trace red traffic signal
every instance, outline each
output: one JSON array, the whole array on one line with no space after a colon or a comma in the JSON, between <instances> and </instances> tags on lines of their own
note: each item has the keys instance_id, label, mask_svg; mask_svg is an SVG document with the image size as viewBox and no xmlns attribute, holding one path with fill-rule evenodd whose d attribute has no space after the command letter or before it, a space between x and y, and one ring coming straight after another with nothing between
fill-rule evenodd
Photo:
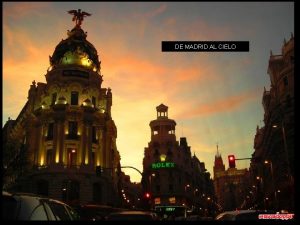
<instances>
[{"instance_id":1,"label":"red traffic signal","mask_svg":"<svg viewBox=\"0 0 300 225\"><path fill-rule=\"evenodd\" d=\"M235 156L233 155L228 155L229 167L230 168L235 168L236 167L235 160Z\"/></svg>"},{"instance_id":2,"label":"red traffic signal","mask_svg":"<svg viewBox=\"0 0 300 225\"><path fill-rule=\"evenodd\" d=\"M146 192L145 194L145 198L149 199L151 196L149 192Z\"/></svg>"}]
</instances>

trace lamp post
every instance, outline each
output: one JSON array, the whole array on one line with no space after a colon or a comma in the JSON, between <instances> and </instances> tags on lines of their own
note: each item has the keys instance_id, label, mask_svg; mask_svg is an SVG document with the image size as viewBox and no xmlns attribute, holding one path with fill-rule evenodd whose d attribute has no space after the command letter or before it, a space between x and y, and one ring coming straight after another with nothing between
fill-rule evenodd
<instances>
[{"instance_id":1,"label":"lamp post","mask_svg":"<svg viewBox=\"0 0 300 225\"><path fill-rule=\"evenodd\" d=\"M287 145L286 135L284 123L283 119L282 118L281 125L281 130L283 141L284 146L284 150L287 166L287 179L289 195L288 200L289 204L293 205L294 197L293 198L294 188L293 190L294 181L293 177L291 174L291 170L290 166L289 155ZM277 128L278 126L277 124L273 124L272 126L273 128ZM293 209L293 206L292 207Z\"/></svg>"},{"instance_id":2,"label":"lamp post","mask_svg":"<svg viewBox=\"0 0 300 225\"><path fill-rule=\"evenodd\" d=\"M152 196L154 192L153 193L152 182L152 177L155 177L155 173L151 173L148 178L149 182L149 186L148 190L150 194L151 192L151 195L149 194L150 195L145 197L149 198L150 206L151 209L152 207Z\"/></svg>"},{"instance_id":3,"label":"lamp post","mask_svg":"<svg viewBox=\"0 0 300 225\"><path fill-rule=\"evenodd\" d=\"M257 186L257 202L258 204L263 203L265 206L264 195L264 188L263 181L262 177L258 176L256 176L256 180L258 181Z\"/></svg>"},{"instance_id":4,"label":"lamp post","mask_svg":"<svg viewBox=\"0 0 300 225\"><path fill-rule=\"evenodd\" d=\"M292 183L289 184L292 185L293 183L293 179L291 175L290 168L289 155L287 147L286 135L285 128L283 122L283 121L282 119L281 128L282 136L283 140L285 156L287 165L288 181ZM277 128L278 126L279 125L275 124L271 126L274 128Z\"/></svg>"},{"instance_id":5,"label":"lamp post","mask_svg":"<svg viewBox=\"0 0 300 225\"><path fill-rule=\"evenodd\" d=\"M185 194L184 192L185 198L185 203L186 207L189 207L188 201L187 188L191 187L190 186L190 184L186 184L184 187Z\"/></svg>"},{"instance_id":6,"label":"lamp post","mask_svg":"<svg viewBox=\"0 0 300 225\"><path fill-rule=\"evenodd\" d=\"M264 163L266 164L270 164L271 176L273 189L274 193L275 203L275 208L276 210L278 205L277 196L277 191L275 187L275 182L274 178L273 169L272 161L268 160L265 160Z\"/></svg>"}]
</instances>

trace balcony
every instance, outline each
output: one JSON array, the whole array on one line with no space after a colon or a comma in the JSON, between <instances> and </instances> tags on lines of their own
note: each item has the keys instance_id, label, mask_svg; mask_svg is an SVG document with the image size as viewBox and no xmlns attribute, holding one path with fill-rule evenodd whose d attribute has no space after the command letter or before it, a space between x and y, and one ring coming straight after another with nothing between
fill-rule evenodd
<instances>
[{"instance_id":1,"label":"balcony","mask_svg":"<svg viewBox=\"0 0 300 225\"><path fill-rule=\"evenodd\" d=\"M67 140L79 140L79 138L80 136L76 134L67 134L66 137Z\"/></svg>"}]
</instances>

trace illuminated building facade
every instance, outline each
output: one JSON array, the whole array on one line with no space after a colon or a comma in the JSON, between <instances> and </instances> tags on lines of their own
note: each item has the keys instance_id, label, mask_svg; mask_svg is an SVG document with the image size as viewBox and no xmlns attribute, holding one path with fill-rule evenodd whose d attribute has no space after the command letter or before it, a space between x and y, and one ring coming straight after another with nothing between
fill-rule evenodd
<instances>
[{"instance_id":1,"label":"illuminated building facade","mask_svg":"<svg viewBox=\"0 0 300 225\"><path fill-rule=\"evenodd\" d=\"M120 156L116 146L117 129L111 115L112 93L110 88L102 88L102 76L100 72L100 61L95 47L86 40L87 34L81 29L82 13L78 10L75 28L68 32L68 37L57 45L50 59L50 65L45 76L46 83L32 81L28 94L28 99L16 120L9 120L2 130L6 133L4 141L4 166L5 170L4 183L4 189L11 191L18 191L35 193L45 195L71 203L83 203L92 202L103 204L115 205L119 203L120 195L118 188L120 165ZM98 176L95 169L98 165L105 169Z\"/></svg>"},{"instance_id":2,"label":"illuminated building facade","mask_svg":"<svg viewBox=\"0 0 300 225\"><path fill-rule=\"evenodd\" d=\"M144 193L149 193L148 200L151 208L163 213L180 214L180 210L187 210L199 212L206 209L201 206L205 203L207 207L206 199L213 200L213 188L209 173L207 173L203 162L202 164L196 156L192 156L190 148L185 137L181 137L179 143L176 139L175 132L176 121L168 118L168 107L162 104L156 107L157 113L157 119L150 122L151 134L151 139L144 151L143 168L143 176L142 181Z\"/></svg>"},{"instance_id":3,"label":"illuminated building facade","mask_svg":"<svg viewBox=\"0 0 300 225\"><path fill-rule=\"evenodd\" d=\"M281 209L294 210L294 154L295 150L294 141L295 143L294 135L295 131L294 116L295 109L294 100L294 37L292 33L290 40L284 40L281 54L275 55L271 52L267 71L270 77L271 85L269 92L264 88L262 99L262 103L264 111L264 126L260 127L257 126L254 142L254 151L251 162L250 169L252 177L252 186L256 194L253 203L254 207L262 207L276 209Z\"/></svg>"},{"instance_id":4,"label":"illuminated building facade","mask_svg":"<svg viewBox=\"0 0 300 225\"><path fill-rule=\"evenodd\" d=\"M245 198L248 194L249 178L249 172L247 169L243 169L229 168L226 171L223 162L221 154L217 150L217 154L215 155L214 170L214 188L218 203L222 209L222 210L226 211L231 210L240 209L243 207Z\"/></svg>"}]
</instances>

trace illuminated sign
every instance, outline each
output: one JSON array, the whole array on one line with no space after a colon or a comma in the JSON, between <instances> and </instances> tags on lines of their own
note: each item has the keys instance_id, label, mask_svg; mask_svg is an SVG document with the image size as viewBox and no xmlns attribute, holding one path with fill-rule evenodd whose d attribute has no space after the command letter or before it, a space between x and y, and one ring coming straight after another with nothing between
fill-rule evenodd
<instances>
[{"instance_id":1,"label":"illuminated sign","mask_svg":"<svg viewBox=\"0 0 300 225\"><path fill-rule=\"evenodd\" d=\"M173 168L175 167L175 163L171 162L158 162L156 163L152 163L151 166L152 169L169 168Z\"/></svg>"},{"instance_id":2,"label":"illuminated sign","mask_svg":"<svg viewBox=\"0 0 300 225\"><path fill-rule=\"evenodd\" d=\"M175 207L169 207L165 208L165 211L170 212L175 211Z\"/></svg>"},{"instance_id":3,"label":"illuminated sign","mask_svg":"<svg viewBox=\"0 0 300 225\"><path fill-rule=\"evenodd\" d=\"M161 204L161 202L160 198L155 198L154 201L156 205L159 204Z\"/></svg>"},{"instance_id":4,"label":"illuminated sign","mask_svg":"<svg viewBox=\"0 0 300 225\"><path fill-rule=\"evenodd\" d=\"M176 203L176 198L174 197L170 197L169 199L169 203L174 204Z\"/></svg>"}]
</instances>

